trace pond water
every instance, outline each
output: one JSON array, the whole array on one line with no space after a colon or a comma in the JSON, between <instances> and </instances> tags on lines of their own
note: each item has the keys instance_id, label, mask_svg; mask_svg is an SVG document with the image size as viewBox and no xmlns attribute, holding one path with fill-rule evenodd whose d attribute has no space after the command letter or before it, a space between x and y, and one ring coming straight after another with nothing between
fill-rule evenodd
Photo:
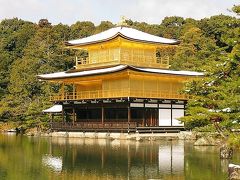
<instances>
[{"instance_id":1,"label":"pond water","mask_svg":"<svg viewBox=\"0 0 240 180\"><path fill-rule=\"evenodd\" d=\"M120 141L116 140L112 141L101 139L87 139L47 138L31 137L11 135L0 135L0 180L37 180L60 179L106 180L116 179L123 180L128 179L139 180L143 179L190 180L216 180L227 179L227 169L228 163L236 163L240 164L240 154L234 151L234 157L231 161L226 160L222 161L219 158L218 147L194 147L191 142L177 141L149 141L145 142L125 141Z\"/></svg>"}]
</instances>

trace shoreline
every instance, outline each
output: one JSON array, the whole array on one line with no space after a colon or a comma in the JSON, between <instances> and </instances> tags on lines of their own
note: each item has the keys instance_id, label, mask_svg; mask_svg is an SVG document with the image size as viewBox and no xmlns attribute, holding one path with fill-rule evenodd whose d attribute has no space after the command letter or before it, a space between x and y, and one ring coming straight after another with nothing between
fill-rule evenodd
<instances>
[{"instance_id":1,"label":"shoreline","mask_svg":"<svg viewBox=\"0 0 240 180\"><path fill-rule=\"evenodd\" d=\"M153 141L158 140L196 140L197 138L196 133L188 131L182 131L178 133L133 133L107 132L67 132L63 131L55 132L46 132L30 131L23 134L24 135L28 136L41 137L58 137L82 139L82 138L99 139L121 140L129 140L142 141L149 140ZM2 131L3 134L14 134L14 132L4 132Z\"/></svg>"},{"instance_id":2,"label":"shoreline","mask_svg":"<svg viewBox=\"0 0 240 180\"><path fill-rule=\"evenodd\" d=\"M57 137L76 138L82 138L97 139L101 139L120 140L133 140L140 141L147 140L174 139L179 139L179 134L177 133L158 133L154 134L150 133L143 134L135 133L129 133L131 134L125 133L118 133L114 132L110 133L104 132L53 132L49 134L46 135L52 137ZM41 136L46 136L45 134L41 134Z\"/></svg>"},{"instance_id":3,"label":"shoreline","mask_svg":"<svg viewBox=\"0 0 240 180\"><path fill-rule=\"evenodd\" d=\"M162 139L171 140L196 140L197 138L197 134L196 132L188 131L181 131L178 133L132 133L110 132L76 132L56 131L50 132L50 130L42 130L36 127L34 128L27 129L24 131L17 131L16 127L18 127L18 123L14 122L8 122L6 123L1 123L0 126L0 133L5 134L20 134L28 136L50 137L55 137L76 138L81 138L102 139L108 139L115 140L113 139L124 140L134 140L138 141L149 140L164 140Z\"/></svg>"}]
</instances>

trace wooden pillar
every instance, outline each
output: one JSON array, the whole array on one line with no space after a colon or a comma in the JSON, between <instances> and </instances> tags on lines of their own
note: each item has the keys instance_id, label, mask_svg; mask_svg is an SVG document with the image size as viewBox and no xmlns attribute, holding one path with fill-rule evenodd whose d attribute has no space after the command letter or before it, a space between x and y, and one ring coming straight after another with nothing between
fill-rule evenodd
<instances>
[{"instance_id":1,"label":"wooden pillar","mask_svg":"<svg viewBox=\"0 0 240 180\"><path fill-rule=\"evenodd\" d=\"M102 109L101 113L102 111L102 118L101 116L102 124L104 124L104 117L105 119L104 114L104 108L103 105L101 111Z\"/></svg>"},{"instance_id":2,"label":"wooden pillar","mask_svg":"<svg viewBox=\"0 0 240 180\"><path fill-rule=\"evenodd\" d=\"M87 117L86 116L87 120L86 118L87 123L89 123L89 108L87 106L86 111L87 114L86 115Z\"/></svg>"},{"instance_id":3,"label":"wooden pillar","mask_svg":"<svg viewBox=\"0 0 240 180\"><path fill-rule=\"evenodd\" d=\"M130 126L131 116L130 104L128 107L128 134L130 130Z\"/></svg>"},{"instance_id":4,"label":"wooden pillar","mask_svg":"<svg viewBox=\"0 0 240 180\"><path fill-rule=\"evenodd\" d=\"M130 123L131 119L131 110L129 106L128 108L128 123Z\"/></svg>"},{"instance_id":5,"label":"wooden pillar","mask_svg":"<svg viewBox=\"0 0 240 180\"><path fill-rule=\"evenodd\" d=\"M144 111L140 112L142 113L142 121L141 125L144 126L145 117L144 116Z\"/></svg>"},{"instance_id":6,"label":"wooden pillar","mask_svg":"<svg viewBox=\"0 0 240 180\"><path fill-rule=\"evenodd\" d=\"M152 109L148 110L150 111L150 126L153 126L153 113Z\"/></svg>"},{"instance_id":7,"label":"wooden pillar","mask_svg":"<svg viewBox=\"0 0 240 180\"><path fill-rule=\"evenodd\" d=\"M75 106L73 104L73 111L72 124L74 126L76 119Z\"/></svg>"},{"instance_id":8,"label":"wooden pillar","mask_svg":"<svg viewBox=\"0 0 240 180\"><path fill-rule=\"evenodd\" d=\"M64 119L64 109L62 104L62 122L63 124L65 120Z\"/></svg>"},{"instance_id":9,"label":"wooden pillar","mask_svg":"<svg viewBox=\"0 0 240 180\"><path fill-rule=\"evenodd\" d=\"M157 113L156 109L153 109L153 126L157 126Z\"/></svg>"},{"instance_id":10,"label":"wooden pillar","mask_svg":"<svg viewBox=\"0 0 240 180\"><path fill-rule=\"evenodd\" d=\"M146 109L144 107L143 112L143 125L145 128L146 124Z\"/></svg>"}]
</instances>

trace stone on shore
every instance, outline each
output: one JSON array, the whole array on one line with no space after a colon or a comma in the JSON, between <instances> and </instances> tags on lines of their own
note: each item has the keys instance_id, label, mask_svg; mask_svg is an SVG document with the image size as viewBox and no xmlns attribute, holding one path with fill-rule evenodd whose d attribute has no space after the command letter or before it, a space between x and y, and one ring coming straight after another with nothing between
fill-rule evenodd
<instances>
[{"instance_id":1,"label":"stone on shore","mask_svg":"<svg viewBox=\"0 0 240 180\"><path fill-rule=\"evenodd\" d=\"M229 180L240 180L240 165L230 164L229 164L228 168L229 176Z\"/></svg>"},{"instance_id":2,"label":"stone on shore","mask_svg":"<svg viewBox=\"0 0 240 180\"><path fill-rule=\"evenodd\" d=\"M194 146L213 146L217 145L216 140L215 142L214 138L210 137L201 137L203 138L199 138L194 144Z\"/></svg>"},{"instance_id":3,"label":"stone on shore","mask_svg":"<svg viewBox=\"0 0 240 180\"><path fill-rule=\"evenodd\" d=\"M223 145L220 149L220 158L223 159L231 159L233 155L233 149L232 148L225 145Z\"/></svg>"},{"instance_id":4,"label":"stone on shore","mask_svg":"<svg viewBox=\"0 0 240 180\"><path fill-rule=\"evenodd\" d=\"M197 138L196 137L196 133L195 132L187 131L181 131L178 136L179 139L182 140L196 140Z\"/></svg>"},{"instance_id":5,"label":"stone on shore","mask_svg":"<svg viewBox=\"0 0 240 180\"><path fill-rule=\"evenodd\" d=\"M143 139L141 137L137 136L136 139L136 141L142 141Z\"/></svg>"},{"instance_id":6,"label":"stone on shore","mask_svg":"<svg viewBox=\"0 0 240 180\"><path fill-rule=\"evenodd\" d=\"M86 135L82 132L69 132L68 135L69 138L84 138L85 136Z\"/></svg>"}]
</instances>

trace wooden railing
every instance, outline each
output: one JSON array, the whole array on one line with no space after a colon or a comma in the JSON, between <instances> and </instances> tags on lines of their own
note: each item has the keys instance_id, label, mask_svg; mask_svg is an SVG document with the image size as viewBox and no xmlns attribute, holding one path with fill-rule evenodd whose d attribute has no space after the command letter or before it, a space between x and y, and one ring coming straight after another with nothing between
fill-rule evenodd
<instances>
[{"instance_id":1,"label":"wooden railing","mask_svg":"<svg viewBox=\"0 0 240 180\"><path fill-rule=\"evenodd\" d=\"M175 99L184 100L192 98L188 95L176 93L168 91L144 91L140 90L120 89L114 89L112 90L102 90L90 91L72 92L68 92L57 94L53 94L50 96L50 100L53 101L75 100L79 100L96 99L115 98L129 97L142 98L152 98L171 99Z\"/></svg>"}]
</instances>

